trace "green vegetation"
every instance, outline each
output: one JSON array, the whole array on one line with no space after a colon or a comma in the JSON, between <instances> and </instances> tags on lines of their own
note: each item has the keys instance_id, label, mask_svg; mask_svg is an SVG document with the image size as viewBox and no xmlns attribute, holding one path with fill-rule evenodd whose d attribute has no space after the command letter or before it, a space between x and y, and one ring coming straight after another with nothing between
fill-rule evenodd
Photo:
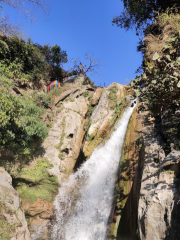
<instances>
[{"instance_id":1,"label":"green vegetation","mask_svg":"<svg viewBox=\"0 0 180 240\"><path fill-rule=\"evenodd\" d=\"M2 195L1 194L0 201L0 239L3 240L10 240L12 237L14 232L17 227L16 224L11 224L7 222L3 216L3 211L4 211L9 214L12 214L12 210L7 208L6 204L5 203L6 198L6 194Z\"/></svg>"},{"instance_id":2,"label":"green vegetation","mask_svg":"<svg viewBox=\"0 0 180 240\"><path fill-rule=\"evenodd\" d=\"M108 96L109 102L109 106L111 109L115 109L114 108L117 104L117 94L118 90L117 86L113 86L110 90L110 92Z\"/></svg>"},{"instance_id":3,"label":"green vegetation","mask_svg":"<svg viewBox=\"0 0 180 240\"><path fill-rule=\"evenodd\" d=\"M120 16L114 18L113 21L118 26L127 29L133 28L135 27L137 35L142 33L142 40L139 42L138 49L143 55L143 61L141 67L137 70L142 74L131 81L130 84L134 89L141 102L143 103L140 107L142 111L144 110L149 110L156 121L161 124L161 133L165 143L164 148L167 155L170 151L170 143L173 142L175 146L175 149L179 149L180 141L180 123L179 119L180 103L180 47L180 4L178 1L168 0L163 1L161 0L143 0L139 1L131 0L121 0L124 4L124 10ZM144 109L144 103L148 108Z\"/></svg>"},{"instance_id":4,"label":"green vegetation","mask_svg":"<svg viewBox=\"0 0 180 240\"><path fill-rule=\"evenodd\" d=\"M65 152L60 152L58 156L60 159L65 155Z\"/></svg>"},{"instance_id":5,"label":"green vegetation","mask_svg":"<svg viewBox=\"0 0 180 240\"><path fill-rule=\"evenodd\" d=\"M14 177L15 179L16 190L18 191L22 199L26 199L32 201L30 202L35 202L37 198L40 198L48 201L52 201L57 193L59 184L58 183L57 177L53 176L50 176L47 170L52 168L52 165L45 159L38 159L35 163L33 167L25 167L21 169L18 173L16 173ZM18 179L16 181L16 175Z\"/></svg>"},{"instance_id":6,"label":"green vegetation","mask_svg":"<svg viewBox=\"0 0 180 240\"><path fill-rule=\"evenodd\" d=\"M51 92L50 94L44 93L39 93L38 91L34 91L31 93L31 97L36 104L40 107L47 108L51 108L53 104L53 96L54 96Z\"/></svg>"},{"instance_id":7,"label":"green vegetation","mask_svg":"<svg viewBox=\"0 0 180 240\"><path fill-rule=\"evenodd\" d=\"M85 78L84 76L84 81L83 79L82 85L89 85L87 84L91 85L95 85L94 84L90 79L90 78L86 76Z\"/></svg>"},{"instance_id":8,"label":"green vegetation","mask_svg":"<svg viewBox=\"0 0 180 240\"><path fill-rule=\"evenodd\" d=\"M0 73L11 79L13 79L21 85L25 84L28 85L28 81L30 81L37 85L38 85L40 80L48 81L52 79L57 79L62 80L62 70L60 66L61 62L67 62L67 56L66 52L61 50L59 46L55 45L51 48L48 44L43 46L33 43L30 38L27 42L24 40L15 36L7 37L9 36L0 36Z\"/></svg>"},{"instance_id":9,"label":"green vegetation","mask_svg":"<svg viewBox=\"0 0 180 240\"><path fill-rule=\"evenodd\" d=\"M137 228L136 233L138 240L141 240L140 235L139 228Z\"/></svg>"},{"instance_id":10,"label":"green vegetation","mask_svg":"<svg viewBox=\"0 0 180 240\"><path fill-rule=\"evenodd\" d=\"M0 86L1 84L0 93L0 110L1 108L0 117L0 141L1 149L5 148L14 151L14 153L18 153L24 155L28 155L32 153L31 151L32 145L36 142L41 141L47 136L48 132L47 128L45 124L40 117L44 113L44 109L40 107L33 101L31 97L25 94L23 96L19 95L15 95L12 91L13 86L13 82L5 77L0 75Z\"/></svg>"},{"instance_id":11,"label":"green vegetation","mask_svg":"<svg viewBox=\"0 0 180 240\"><path fill-rule=\"evenodd\" d=\"M10 240L13 236L14 233L16 229L17 228L15 224L10 224L5 220L1 220L0 218L0 239L3 240Z\"/></svg>"},{"instance_id":12,"label":"green vegetation","mask_svg":"<svg viewBox=\"0 0 180 240\"><path fill-rule=\"evenodd\" d=\"M161 123L162 134L165 141L164 149L167 155L170 151L170 142L175 143L175 149L178 149L180 142L180 125L179 116L175 114L180 110L180 49L180 17L179 13L174 13L172 9L170 9L158 16L153 27L157 30L156 34L148 33L144 40L144 56L143 73L131 82L132 87L137 90L140 101L145 102L152 115Z\"/></svg>"},{"instance_id":13,"label":"green vegetation","mask_svg":"<svg viewBox=\"0 0 180 240\"><path fill-rule=\"evenodd\" d=\"M93 135L88 135L86 139L88 141L92 141L93 140L95 136L92 134Z\"/></svg>"},{"instance_id":14,"label":"green vegetation","mask_svg":"<svg viewBox=\"0 0 180 240\"><path fill-rule=\"evenodd\" d=\"M179 1L169 0L121 0L124 4L124 11L118 16L114 17L113 21L112 22L116 24L119 27L127 29L135 28L137 33L142 33L143 31L145 32L147 28L151 25L153 25L154 20L156 16L158 16L169 8L175 7L174 8L179 12L178 8L180 5L178 2Z\"/></svg>"},{"instance_id":15,"label":"green vegetation","mask_svg":"<svg viewBox=\"0 0 180 240\"><path fill-rule=\"evenodd\" d=\"M171 108L175 109L179 108L180 100L179 101L180 91L180 60L179 56L180 52L179 50L180 44L180 32L175 32L173 37L167 39L164 44L163 48L159 52L155 52L152 58L151 62L147 62L144 68L144 73L136 79L134 83L134 87L144 85L142 89L140 87L140 92L139 96L142 101L148 101L148 105L151 110L158 113L162 110L160 109ZM180 16L179 18L179 27L180 25Z\"/></svg>"},{"instance_id":16,"label":"green vegetation","mask_svg":"<svg viewBox=\"0 0 180 240\"><path fill-rule=\"evenodd\" d=\"M93 112L95 108L95 106L90 105L89 104L88 109L86 116L86 119L84 127L86 138L90 139L90 138L87 134L89 128L91 123L91 119L90 119Z\"/></svg>"},{"instance_id":17,"label":"green vegetation","mask_svg":"<svg viewBox=\"0 0 180 240\"><path fill-rule=\"evenodd\" d=\"M88 97L89 96L89 92L84 92L86 93L83 93L84 98Z\"/></svg>"},{"instance_id":18,"label":"green vegetation","mask_svg":"<svg viewBox=\"0 0 180 240\"><path fill-rule=\"evenodd\" d=\"M112 119L111 120L110 125L111 127L114 126L115 123L119 117L123 114L126 101L125 99L123 100L122 100L118 105L116 100L115 105L116 103L115 108L115 113Z\"/></svg>"},{"instance_id":19,"label":"green vegetation","mask_svg":"<svg viewBox=\"0 0 180 240\"><path fill-rule=\"evenodd\" d=\"M141 148L142 150L143 144L143 137L138 135L137 136L136 144L140 152Z\"/></svg>"}]
</instances>

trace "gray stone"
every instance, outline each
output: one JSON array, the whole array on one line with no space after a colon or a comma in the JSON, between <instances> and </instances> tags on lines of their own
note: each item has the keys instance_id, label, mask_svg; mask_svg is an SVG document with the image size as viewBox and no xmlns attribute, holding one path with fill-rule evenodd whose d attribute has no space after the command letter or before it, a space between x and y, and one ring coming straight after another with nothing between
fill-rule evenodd
<instances>
[{"instance_id":1,"label":"gray stone","mask_svg":"<svg viewBox=\"0 0 180 240\"><path fill-rule=\"evenodd\" d=\"M10 232L6 232L6 234L9 234L11 240L31 240L30 235L25 218L25 216L23 212L20 207L21 207L21 205L20 198L18 193L12 186L12 179L10 175L1 167L0 170L0 217L1 221L5 221L7 229L10 227Z\"/></svg>"}]
</instances>

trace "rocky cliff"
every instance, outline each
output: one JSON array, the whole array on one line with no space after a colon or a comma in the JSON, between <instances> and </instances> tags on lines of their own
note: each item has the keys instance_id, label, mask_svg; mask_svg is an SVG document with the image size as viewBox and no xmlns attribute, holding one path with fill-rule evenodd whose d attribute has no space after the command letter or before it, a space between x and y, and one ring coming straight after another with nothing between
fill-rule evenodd
<instances>
[{"instance_id":1,"label":"rocky cliff","mask_svg":"<svg viewBox=\"0 0 180 240\"><path fill-rule=\"evenodd\" d=\"M129 156L125 157L123 153L121 163L125 161L124 165L129 166L126 168L122 165L119 172L116 189L118 195L114 212L109 239L113 239L130 240L149 240L180 239L179 224L179 199L180 195L179 188L179 170L180 152L171 147L170 153L164 153L167 151L166 144L167 142L162 133L163 126L157 117L153 118L148 110L140 111L142 105L139 105L132 117L128 127L131 128L131 136L129 135L129 131L127 131L126 139L124 145L124 152L128 152ZM134 139L131 144L132 136L134 132L140 137ZM136 125L132 126L132 121L136 121ZM136 143L136 147L132 148L134 143ZM132 171L132 164L134 167L134 171ZM129 175L126 174L128 169Z\"/></svg>"},{"instance_id":2,"label":"rocky cliff","mask_svg":"<svg viewBox=\"0 0 180 240\"><path fill-rule=\"evenodd\" d=\"M16 159L11 151L7 150L1 151L1 156L0 189L1 194L0 235L2 239L35 239L49 239L54 215L54 208L53 201L63 182L68 180L70 174L74 172L83 162L87 160L97 146L104 143L109 137L130 99L134 99L135 93L130 86L113 83L108 87L102 88L91 85L83 85L84 77L82 76L73 82L64 84L54 97L53 104L44 117L44 121L51 119L48 136L42 144L38 144L30 160ZM167 240L171 239L175 240L180 238L179 226L179 200L180 152L174 149L167 136L171 136L170 125L165 117L160 121L158 117L152 117L146 106L139 103L132 115L129 123L118 173L115 189L115 196L107 231L107 239L136 240Z\"/></svg>"},{"instance_id":3,"label":"rocky cliff","mask_svg":"<svg viewBox=\"0 0 180 240\"><path fill-rule=\"evenodd\" d=\"M97 145L102 144L108 139L117 121L120 117L129 101L128 95L134 95L134 93L128 85L124 86L117 83L113 83L108 87L102 88L91 85L83 85L84 77L82 76L73 82L64 84L56 95L53 104L49 113L44 116L45 122L50 116L53 121L51 122L48 136L42 144L37 146L30 161L27 162L14 160L13 152L6 150L1 152L1 162L4 168L10 173L13 178L13 185L20 195L22 203L21 208L25 214L29 229L31 233L31 239L48 239L52 221L54 208L53 204L53 200L56 195L61 184L68 179L69 175L77 169L91 154Z\"/></svg>"},{"instance_id":4,"label":"rocky cliff","mask_svg":"<svg viewBox=\"0 0 180 240\"><path fill-rule=\"evenodd\" d=\"M25 218L25 216L22 210L21 209L21 201L19 195L19 194L12 186L12 179L10 175L3 169L5 168L0 168L0 239L23 240L31 240L30 235Z\"/></svg>"}]
</instances>

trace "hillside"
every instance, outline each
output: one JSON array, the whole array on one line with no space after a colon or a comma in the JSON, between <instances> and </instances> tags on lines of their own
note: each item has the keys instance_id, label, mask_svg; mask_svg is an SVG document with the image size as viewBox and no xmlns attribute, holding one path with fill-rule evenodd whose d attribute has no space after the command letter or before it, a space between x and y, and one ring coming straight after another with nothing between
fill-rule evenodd
<instances>
[{"instance_id":1,"label":"hillside","mask_svg":"<svg viewBox=\"0 0 180 240\"><path fill-rule=\"evenodd\" d=\"M60 63L67 60L67 54L58 47L42 46L14 37L13 38L0 36L0 186L0 238L4 240L52 240L56 239L71 240L91 239L96 240L180 240L180 210L179 206L180 192L180 61L179 53L180 45L180 20L178 11L168 9L155 17L155 21L147 27L144 33L145 37L139 47L143 54L142 73L131 81L129 85L122 85L115 82L104 88L98 87L87 77L81 73L63 84L63 78L70 76L61 67ZM60 82L59 86L48 93L48 86L55 78ZM106 202L111 207L107 209Z\"/></svg>"}]
</instances>

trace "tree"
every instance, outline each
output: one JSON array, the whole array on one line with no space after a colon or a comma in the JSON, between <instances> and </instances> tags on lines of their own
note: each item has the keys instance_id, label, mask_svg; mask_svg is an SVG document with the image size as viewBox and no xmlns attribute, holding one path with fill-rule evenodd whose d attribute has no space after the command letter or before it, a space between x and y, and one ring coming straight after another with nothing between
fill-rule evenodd
<instances>
[{"instance_id":1,"label":"tree","mask_svg":"<svg viewBox=\"0 0 180 240\"><path fill-rule=\"evenodd\" d=\"M57 80L61 81L63 77L63 73L62 64L68 62L67 55L66 51L63 51L60 46L56 45L55 44L52 48L50 45L47 44L43 46L39 45L37 45L44 57L44 61L48 64L50 71L51 80L57 79Z\"/></svg>"},{"instance_id":2,"label":"tree","mask_svg":"<svg viewBox=\"0 0 180 240\"><path fill-rule=\"evenodd\" d=\"M43 46L39 45L38 45L45 58L45 61L50 64L53 64L59 67L60 67L62 63L66 63L68 61L67 56L67 55L66 51L61 50L61 47L57 45L55 45L52 47L49 45L47 44Z\"/></svg>"},{"instance_id":3,"label":"tree","mask_svg":"<svg viewBox=\"0 0 180 240\"><path fill-rule=\"evenodd\" d=\"M3 7L3 3L4 4L8 5L18 10L22 11L25 15L26 16L31 17L29 18L33 19L32 14L33 10L32 9L36 7L37 7L43 10L44 12L44 13L48 14L49 10L49 8L45 3L43 0L26 0L28 1L20 0L0 0L0 3Z\"/></svg>"},{"instance_id":4,"label":"tree","mask_svg":"<svg viewBox=\"0 0 180 240\"><path fill-rule=\"evenodd\" d=\"M47 81L56 79L60 80L64 77L62 75L63 71L60 65L64 62L67 62L67 56L66 51L62 51L60 47L56 45L52 47L48 45L41 46L41 45L32 42L30 38L26 41L16 36L0 36L0 73L11 79L13 79L18 82L27 85L29 81L33 82L37 84L42 80Z\"/></svg>"},{"instance_id":5,"label":"tree","mask_svg":"<svg viewBox=\"0 0 180 240\"><path fill-rule=\"evenodd\" d=\"M5 17L0 18L0 36L9 36L9 37L17 35L15 36L19 36L24 34L23 33L21 30L20 32L19 25L14 25L10 23L8 17L4 16Z\"/></svg>"},{"instance_id":6,"label":"tree","mask_svg":"<svg viewBox=\"0 0 180 240\"><path fill-rule=\"evenodd\" d=\"M77 71L82 71L86 74L87 73L95 74L94 73L98 74L97 69L101 68L100 67L100 63L95 60L91 57L90 57L88 53L85 56L84 64L82 64L80 59L72 59L72 61L74 65L72 69L70 70Z\"/></svg>"},{"instance_id":7,"label":"tree","mask_svg":"<svg viewBox=\"0 0 180 240\"><path fill-rule=\"evenodd\" d=\"M116 23L118 27L124 28L128 30L135 27L137 34L141 32L145 29L150 25L154 23L155 17L168 8L176 7L180 7L180 2L177 0L122 0L124 4L124 11L118 16L114 17L113 21L111 22Z\"/></svg>"}]
</instances>

